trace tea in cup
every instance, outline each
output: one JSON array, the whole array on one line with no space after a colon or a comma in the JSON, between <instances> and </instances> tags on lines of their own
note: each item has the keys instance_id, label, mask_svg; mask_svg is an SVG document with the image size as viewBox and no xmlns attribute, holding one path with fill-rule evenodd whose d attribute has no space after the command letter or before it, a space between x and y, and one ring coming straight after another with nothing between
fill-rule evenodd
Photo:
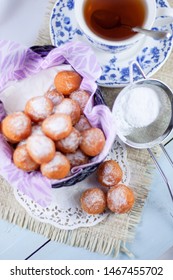
<instances>
[{"instance_id":1,"label":"tea in cup","mask_svg":"<svg viewBox=\"0 0 173 280\"><path fill-rule=\"evenodd\" d=\"M75 1L75 11L76 19L83 33L91 44L95 47L106 51L113 52L117 52L125 50L131 47L145 36L144 34L135 33L131 28L136 26L148 29L151 29L157 17L157 13L160 16L173 16L173 9L169 8L162 8L158 9L155 0L108 0L104 1L96 0L81 0L79 1Z\"/></svg>"}]
</instances>

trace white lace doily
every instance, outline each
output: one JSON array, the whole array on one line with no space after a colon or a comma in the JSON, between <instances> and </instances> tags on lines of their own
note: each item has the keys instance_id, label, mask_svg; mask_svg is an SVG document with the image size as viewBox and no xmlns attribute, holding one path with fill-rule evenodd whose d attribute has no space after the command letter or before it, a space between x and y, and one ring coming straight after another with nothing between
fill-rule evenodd
<instances>
[{"instance_id":1,"label":"white lace doily","mask_svg":"<svg viewBox=\"0 0 173 280\"><path fill-rule=\"evenodd\" d=\"M86 227L95 225L107 217L107 215L111 212L107 211L102 214L98 215L88 215L81 209L80 204L80 197L83 191L88 188L97 187L101 187L96 178L96 174L94 173L88 177L84 180L72 186L52 189L52 201L50 206L45 208L42 207L25 195L21 193L18 189L14 189L14 195L18 202L25 208L29 215L38 220L42 222L48 223L53 225L61 229L74 229L80 227ZM127 160L127 154L125 145L117 139L114 143L110 152L106 159L113 159L117 161L120 165L123 171L123 180L122 182L128 185L130 179L130 175Z\"/></svg>"}]
</instances>

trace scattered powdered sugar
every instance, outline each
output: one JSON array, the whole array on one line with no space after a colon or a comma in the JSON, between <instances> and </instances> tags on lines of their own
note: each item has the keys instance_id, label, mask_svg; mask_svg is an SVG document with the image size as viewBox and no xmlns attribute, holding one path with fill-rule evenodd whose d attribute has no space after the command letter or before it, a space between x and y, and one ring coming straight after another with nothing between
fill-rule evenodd
<instances>
[{"instance_id":1,"label":"scattered powdered sugar","mask_svg":"<svg viewBox=\"0 0 173 280\"><path fill-rule=\"evenodd\" d=\"M43 96L39 96L34 98L29 101L30 103L31 113L37 117L39 118L40 117L45 118L49 115L50 115L53 108L52 109L47 99Z\"/></svg>"},{"instance_id":2,"label":"scattered powdered sugar","mask_svg":"<svg viewBox=\"0 0 173 280\"><path fill-rule=\"evenodd\" d=\"M63 116L59 115L55 116L56 115L52 115L49 120L47 118L45 126L47 130L51 132L51 133L55 133L55 135L60 133L64 131L66 131L66 130L69 126L69 124L68 119Z\"/></svg>"},{"instance_id":3,"label":"scattered powdered sugar","mask_svg":"<svg viewBox=\"0 0 173 280\"><path fill-rule=\"evenodd\" d=\"M20 141L17 146L21 146L26 144L27 140L28 139L23 139L25 140Z\"/></svg>"},{"instance_id":4,"label":"scattered powdered sugar","mask_svg":"<svg viewBox=\"0 0 173 280\"><path fill-rule=\"evenodd\" d=\"M54 109L55 113L63 113L69 115L73 112L74 108L72 100L71 100L67 98L65 98L61 103L56 106L55 107Z\"/></svg>"},{"instance_id":5,"label":"scattered powdered sugar","mask_svg":"<svg viewBox=\"0 0 173 280\"><path fill-rule=\"evenodd\" d=\"M38 167L38 163L37 165L30 156L27 150L26 145L27 144L23 145L17 148L14 152L14 158L16 158L18 163L22 164L22 165L24 169L24 170L29 171L34 170Z\"/></svg>"},{"instance_id":6,"label":"scattered powdered sugar","mask_svg":"<svg viewBox=\"0 0 173 280\"><path fill-rule=\"evenodd\" d=\"M125 191L123 188L119 187L118 187L114 189L109 193L108 191L108 200L109 198L112 202L114 207L116 207L116 209L120 209L118 208L120 207L127 204L127 201Z\"/></svg>"},{"instance_id":7,"label":"scattered powdered sugar","mask_svg":"<svg viewBox=\"0 0 173 280\"><path fill-rule=\"evenodd\" d=\"M89 129L83 132L82 136L84 136L84 140L83 138L84 143L88 146L92 146L96 144L104 142L103 141L103 134L101 130L94 128L90 128L92 129Z\"/></svg>"},{"instance_id":8,"label":"scattered powdered sugar","mask_svg":"<svg viewBox=\"0 0 173 280\"><path fill-rule=\"evenodd\" d=\"M63 94L59 93L56 89L51 89L53 90L48 90L45 95L46 97L50 99L53 103L55 105L57 105L61 103L64 98Z\"/></svg>"},{"instance_id":9,"label":"scattered powdered sugar","mask_svg":"<svg viewBox=\"0 0 173 280\"><path fill-rule=\"evenodd\" d=\"M79 105L82 112L83 112L84 109L90 97L90 94L87 92L83 90L79 90L77 91L73 91L75 92L71 93L70 98L71 98L76 101L77 101Z\"/></svg>"},{"instance_id":10,"label":"scattered powdered sugar","mask_svg":"<svg viewBox=\"0 0 173 280\"><path fill-rule=\"evenodd\" d=\"M60 140L59 140L57 144L59 143L61 145L65 148L69 150L75 151L78 147L80 143L81 139L81 137L80 132L79 132L74 128L73 128L71 133L67 137Z\"/></svg>"},{"instance_id":11,"label":"scattered powdered sugar","mask_svg":"<svg viewBox=\"0 0 173 280\"><path fill-rule=\"evenodd\" d=\"M72 123L73 125L77 123L80 118L80 108L78 102L69 98L65 98L60 104L54 107L55 114L56 113L63 113L70 116L72 120Z\"/></svg>"},{"instance_id":12,"label":"scattered powdered sugar","mask_svg":"<svg viewBox=\"0 0 173 280\"><path fill-rule=\"evenodd\" d=\"M75 128L81 132L83 131L91 128L91 126L89 122L85 116L83 115L82 114L78 122L76 123Z\"/></svg>"},{"instance_id":13,"label":"scattered powdered sugar","mask_svg":"<svg viewBox=\"0 0 173 280\"><path fill-rule=\"evenodd\" d=\"M70 162L71 166L72 167L77 166L88 163L89 159L89 157L83 153L79 148L75 153L67 153L66 156Z\"/></svg>"},{"instance_id":14,"label":"scattered powdered sugar","mask_svg":"<svg viewBox=\"0 0 173 280\"><path fill-rule=\"evenodd\" d=\"M66 156L63 156L60 152L56 152L56 153L53 159L46 164L44 166L44 170L50 172L57 171L59 168L60 167L64 165L66 165L67 162L65 161L67 161L65 157Z\"/></svg>"},{"instance_id":15,"label":"scattered powdered sugar","mask_svg":"<svg viewBox=\"0 0 173 280\"><path fill-rule=\"evenodd\" d=\"M32 130L31 134L34 135L40 135L45 136L44 131L43 133L42 129L40 125L34 125L32 126Z\"/></svg>"},{"instance_id":16,"label":"scattered powdered sugar","mask_svg":"<svg viewBox=\"0 0 173 280\"><path fill-rule=\"evenodd\" d=\"M37 157L41 158L42 157L50 154L50 151L51 153L54 147L53 142L53 141L47 137L46 136L34 135L35 136L30 136L27 141L27 145L32 152L32 154L36 156Z\"/></svg>"},{"instance_id":17,"label":"scattered powdered sugar","mask_svg":"<svg viewBox=\"0 0 173 280\"><path fill-rule=\"evenodd\" d=\"M26 130L29 124L30 126L30 121L27 116L26 116L22 113L18 112L20 113L16 113L14 118L11 119L10 122L11 127L13 127L13 131L14 129L16 135L19 135L24 132L25 128Z\"/></svg>"},{"instance_id":18,"label":"scattered powdered sugar","mask_svg":"<svg viewBox=\"0 0 173 280\"><path fill-rule=\"evenodd\" d=\"M100 203L104 203L104 199L103 195L100 191L96 190L93 190L92 188L92 192L88 193L88 195L84 196L83 195L83 200L85 204L88 208L93 207L96 209L99 209L100 207Z\"/></svg>"},{"instance_id":19,"label":"scattered powdered sugar","mask_svg":"<svg viewBox=\"0 0 173 280\"><path fill-rule=\"evenodd\" d=\"M28 152L26 148L26 145L22 147L18 152L18 159L19 157L20 161L24 161L26 158L27 157L29 156Z\"/></svg>"},{"instance_id":20,"label":"scattered powdered sugar","mask_svg":"<svg viewBox=\"0 0 173 280\"><path fill-rule=\"evenodd\" d=\"M115 176L113 171L112 173L113 169L113 167L108 161L103 170L103 173L104 183L109 185L111 183L115 181Z\"/></svg>"}]
</instances>

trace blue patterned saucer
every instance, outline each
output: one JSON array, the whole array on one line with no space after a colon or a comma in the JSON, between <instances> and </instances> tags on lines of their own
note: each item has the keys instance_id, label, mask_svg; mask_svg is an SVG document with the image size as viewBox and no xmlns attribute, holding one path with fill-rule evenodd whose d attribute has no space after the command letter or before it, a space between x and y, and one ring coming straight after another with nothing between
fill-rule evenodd
<instances>
[{"instance_id":1,"label":"blue patterned saucer","mask_svg":"<svg viewBox=\"0 0 173 280\"><path fill-rule=\"evenodd\" d=\"M173 39L172 41L172 35L170 39L166 40L157 41L149 37L146 37L130 49L117 54L110 53L93 48L102 68L102 74L97 82L100 86L113 87L123 87L129 84L130 80L129 73L129 64L133 61L137 61L141 67L146 77L148 77L152 75L158 71L165 62L171 53ZM52 44L55 46L59 46L64 44L69 41L76 41L76 40L88 42L84 35L79 28L75 18L74 11L74 5L76 0L58 0L54 6L51 14L50 21L50 33ZM134 68L134 82L143 78L138 68ZM169 7L169 4L164 0L156 0L158 8L163 7ZM173 24L167 24L166 28L171 34L173 30ZM154 28L157 29L156 25Z\"/></svg>"}]
</instances>

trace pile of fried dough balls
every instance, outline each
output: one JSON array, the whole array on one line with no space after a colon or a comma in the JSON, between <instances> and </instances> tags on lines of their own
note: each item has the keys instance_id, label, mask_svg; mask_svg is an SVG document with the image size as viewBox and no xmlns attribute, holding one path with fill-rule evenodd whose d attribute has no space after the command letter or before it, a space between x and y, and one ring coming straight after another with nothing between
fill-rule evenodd
<instances>
[{"instance_id":1,"label":"pile of fried dough balls","mask_svg":"<svg viewBox=\"0 0 173 280\"><path fill-rule=\"evenodd\" d=\"M90 188L83 192L80 198L81 206L84 211L89 214L100 214L104 212L107 208L111 211L118 214L123 214L129 212L132 208L134 204L135 200L134 193L132 189L124 184L120 183L123 178L123 173L121 168L119 164L115 161L113 159L102 162L97 170L97 179L100 184L105 187L105 191L98 187L94 188Z\"/></svg>"},{"instance_id":2,"label":"pile of fried dough balls","mask_svg":"<svg viewBox=\"0 0 173 280\"><path fill-rule=\"evenodd\" d=\"M90 93L79 88L82 80L80 75L74 71L59 71L54 78L54 88L49 90L42 96L37 96L28 100L23 112L15 112L6 116L1 123L1 131L5 138L13 146L13 161L17 168L21 169L26 172L39 171L46 177L50 179L62 179L69 175L72 167L88 163L92 157L96 156L103 150L106 140L103 131L99 128L92 127L84 114L84 109L90 97ZM101 214L107 208L116 213L125 213L131 210L134 204L134 194L132 189L120 183L124 174L118 163L112 160L108 160L100 164L97 173L98 180L101 185L106 187L107 191L104 191L100 188L90 188L83 192L80 199L82 209L89 214Z\"/></svg>"},{"instance_id":3,"label":"pile of fried dough balls","mask_svg":"<svg viewBox=\"0 0 173 280\"><path fill-rule=\"evenodd\" d=\"M88 163L91 158L100 154L104 147L106 139L103 131L99 128L92 127L83 112L86 105L90 97L90 93L80 89L82 78L76 71L63 71L57 73L54 79L54 88L47 91L44 95L34 97L28 100L25 106L24 111L20 112L15 112L6 116L1 123L1 127L2 133L7 141L14 147L13 158L13 163L19 168L27 172L35 171L40 171L44 176L50 179L62 179L70 175L70 171L72 167Z\"/></svg>"}]
</instances>

